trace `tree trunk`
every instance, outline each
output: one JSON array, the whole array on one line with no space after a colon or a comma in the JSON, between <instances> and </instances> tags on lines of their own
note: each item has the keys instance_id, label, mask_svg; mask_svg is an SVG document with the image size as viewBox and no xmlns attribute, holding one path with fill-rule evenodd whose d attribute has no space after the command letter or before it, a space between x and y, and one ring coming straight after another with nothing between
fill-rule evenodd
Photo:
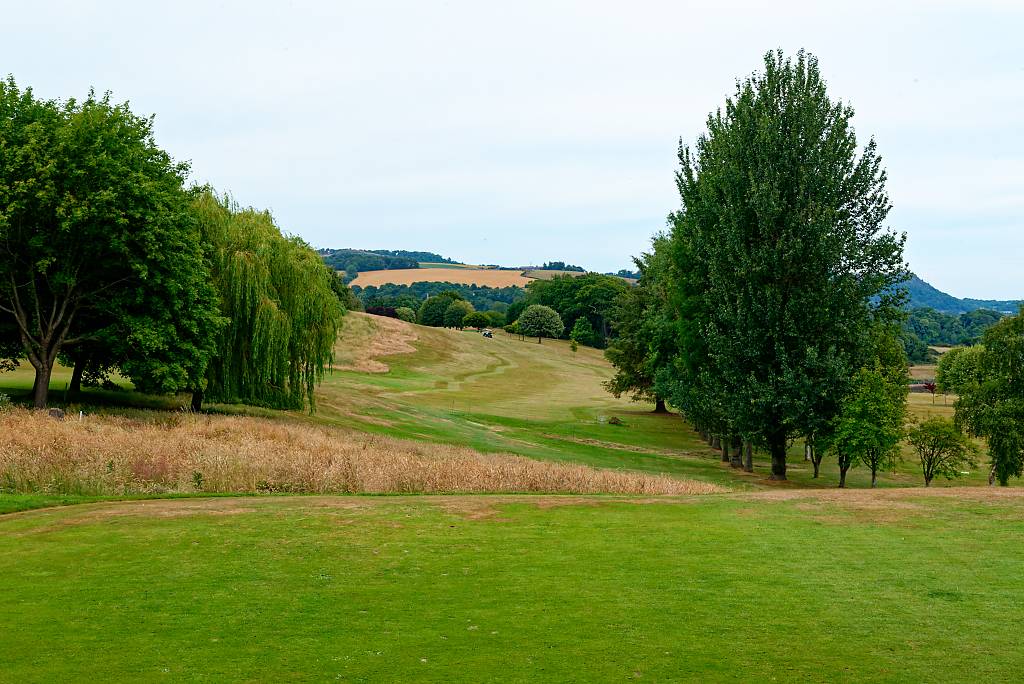
<instances>
[{"instance_id":1,"label":"tree trunk","mask_svg":"<svg viewBox=\"0 0 1024 684\"><path fill-rule=\"evenodd\" d=\"M201 412L204 393L201 389L197 389L193 391L191 402L191 410L194 412Z\"/></svg>"},{"instance_id":2,"label":"tree trunk","mask_svg":"<svg viewBox=\"0 0 1024 684\"><path fill-rule=\"evenodd\" d=\"M932 478L928 476L925 476L925 486L928 487L930 486L930 482Z\"/></svg>"},{"instance_id":3,"label":"tree trunk","mask_svg":"<svg viewBox=\"0 0 1024 684\"><path fill-rule=\"evenodd\" d=\"M838 488L845 488L845 483L848 467L840 466L840 478Z\"/></svg>"},{"instance_id":4,"label":"tree trunk","mask_svg":"<svg viewBox=\"0 0 1024 684\"><path fill-rule=\"evenodd\" d=\"M68 389L70 394L79 394L81 391L81 382L87 362L84 357L81 357L76 360Z\"/></svg>"},{"instance_id":5,"label":"tree trunk","mask_svg":"<svg viewBox=\"0 0 1024 684\"><path fill-rule=\"evenodd\" d=\"M988 482L989 486L993 486L995 481L995 475L996 467L994 463L990 469L989 477L988 478Z\"/></svg>"},{"instance_id":6,"label":"tree trunk","mask_svg":"<svg viewBox=\"0 0 1024 684\"><path fill-rule=\"evenodd\" d=\"M805 446L804 451L805 461L812 461L811 454L811 447L809 442L805 442Z\"/></svg>"},{"instance_id":7,"label":"tree trunk","mask_svg":"<svg viewBox=\"0 0 1024 684\"><path fill-rule=\"evenodd\" d=\"M719 436L712 436L711 445L712 449L719 450L721 447L721 442Z\"/></svg>"},{"instance_id":8,"label":"tree trunk","mask_svg":"<svg viewBox=\"0 0 1024 684\"><path fill-rule=\"evenodd\" d=\"M751 441L746 441L744 448L745 455L744 462L744 470L751 473L755 470L753 469L752 454L753 450Z\"/></svg>"},{"instance_id":9,"label":"tree trunk","mask_svg":"<svg viewBox=\"0 0 1024 684\"><path fill-rule=\"evenodd\" d=\"M664 398L657 397L655 406L654 413L663 414L668 413Z\"/></svg>"},{"instance_id":10,"label":"tree trunk","mask_svg":"<svg viewBox=\"0 0 1024 684\"><path fill-rule=\"evenodd\" d=\"M773 435L769 441L769 449L771 457L771 471L770 480L784 481L787 480L786 471L786 442L785 433Z\"/></svg>"},{"instance_id":11,"label":"tree trunk","mask_svg":"<svg viewBox=\"0 0 1024 684\"><path fill-rule=\"evenodd\" d=\"M812 458L813 472L813 478L816 479L819 477L820 463L821 462L819 458Z\"/></svg>"},{"instance_id":12,"label":"tree trunk","mask_svg":"<svg viewBox=\"0 0 1024 684\"><path fill-rule=\"evenodd\" d=\"M743 468L743 461L742 440L739 436L732 439L732 454L730 464L732 468Z\"/></svg>"},{"instance_id":13,"label":"tree trunk","mask_svg":"<svg viewBox=\"0 0 1024 684\"><path fill-rule=\"evenodd\" d=\"M872 465L871 472L872 473L871 480L871 488L875 488L877 481L877 467L874 465Z\"/></svg>"},{"instance_id":14,"label":"tree trunk","mask_svg":"<svg viewBox=\"0 0 1024 684\"><path fill-rule=\"evenodd\" d=\"M726 437L721 440L721 448L722 456L721 461L724 463L729 463L731 459L730 458L730 438Z\"/></svg>"},{"instance_id":15,"label":"tree trunk","mask_svg":"<svg viewBox=\"0 0 1024 684\"><path fill-rule=\"evenodd\" d=\"M48 366L43 365L36 368L36 372L33 396L34 407L38 409L46 408L47 404L50 379L52 371L52 365Z\"/></svg>"}]
</instances>

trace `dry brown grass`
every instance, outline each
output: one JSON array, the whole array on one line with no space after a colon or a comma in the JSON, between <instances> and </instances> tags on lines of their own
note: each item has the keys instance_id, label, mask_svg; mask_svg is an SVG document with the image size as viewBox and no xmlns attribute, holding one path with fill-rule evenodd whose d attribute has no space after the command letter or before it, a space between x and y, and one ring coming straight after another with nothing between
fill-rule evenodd
<instances>
[{"instance_id":1,"label":"dry brown grass","mask_svg":"<svg viewBox=\"0 0 1024 684\"><path fill-rule=\"evenodd\" d=\"M532 280L518 271L509 270L460 268L421 268L417 269L402 269L361 272L351 284L363 287L373 285L378 286L389 283L403 285L407 285L417 282L442 282L493 287L524 286Z\"/></svg>"},{"instance_id":2,"label":"dry brown grass","mask_svg":"<svg viewBox=\"0 0 1024 684\"><path fill-rule=\"evenodd\" d=\"M465 448L408 441L292 422L254 418L141 412L135 417L96 415L57 421L40 412L17 409L0 413L0 490L114 495L153 492L210 492L381 493L426 492L506 493L527 492L587 494L594 493L661 495L698 494L723 491L715 485L654 475L538 461L517 456L484 454Z\"/></svg>"},{"instance_id":3,"label":"dry brown grass","mask_svg":"<svg viewBox=\"0 0 1024 684\"><path fill-rule=\"evenodd\" d=\"M348 370L372 373L386 373L390 368L379 358L397 354L412 353L416 349L410 344L418 339L415 326L402 320L353 312L349 312L343 323L344 328L335 349L335 362L332 368L336 370Z\"/></svg>"}]
</instances>

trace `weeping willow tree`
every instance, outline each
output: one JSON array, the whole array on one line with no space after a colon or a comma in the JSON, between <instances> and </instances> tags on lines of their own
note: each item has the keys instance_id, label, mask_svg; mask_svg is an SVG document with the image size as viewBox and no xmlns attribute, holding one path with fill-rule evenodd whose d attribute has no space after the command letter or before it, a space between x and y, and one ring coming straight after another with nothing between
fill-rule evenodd
<instances>
[{"instance_id":1,"label":"weeping willow tree","mask_svg":"<svg viewBox=\"0 0 1024 684\"><path fill-rule=\"evenodd\" d=\"M218 340L217 353L208 366L204 387L194 389L193 408L198 409L204 401L241 402L278 408L315 410L314 389L333 360L333 348L344 311L330 284L331 273L317 254L302 239L282 234L269 212L239 207L229 198L204 189L196 195L192 209L207 247L212 279L220 297L221 314L228 322Z\"/></svg>"}]
</instances>

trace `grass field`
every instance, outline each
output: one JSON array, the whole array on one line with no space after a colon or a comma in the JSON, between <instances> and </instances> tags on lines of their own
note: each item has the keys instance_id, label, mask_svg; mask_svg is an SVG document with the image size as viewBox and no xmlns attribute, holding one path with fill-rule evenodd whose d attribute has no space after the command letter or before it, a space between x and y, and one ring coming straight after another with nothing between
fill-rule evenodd
<instances>
[{"instance_id":1,"label":"grass field","mask_svg":"<svg viewBox=\"0 0 1024 684\"><path fill-rule=\"evenodd\" d=\"M122 408L125 401L153 408L179 408L186 400L89 389L83 400L86 417L59 423L18 410L0 416L0 470L31 480L49 466L49 485L35 489L0 473L0 681L132 680L245 681L880 681L1013 681L1024 666L1017 642L1023 625L1024 489L934 486L926 491L909 459L868 491L866 471L852 470L849 490L835 490L836 468L828 459L817 482L793 445L789 484L770 483L760 455L753 476L730 469L678 418L606 394L601 384L612 372L599 351L499 334L494 339L352 313L338 344L335 367L319 390L316 416L216 405L210 417ZM602 495L293 496L286 491L454 491L630 491L644 494ZM913 415L952 415L952 401L917 393L909 398ZM643 483L711 483L700 495L665 496ZM26 392L33 377L24 369L0 377L0 391ZM505 478L516 487L467 487L469 476ZM525 486L532 473L570 483L564 489ZM509 470L503 453L529 457L524 471ZM52 380L57 404L68 373L61 368ZM261 492L254 496L211 496L211 490ZM975 486L986 481L983 468L961 482Z\"/></svg>"},{"instance_id":2,"label":"grass field","mask_svg":"<svg viewBox=\"0 0 1024 684\"><path fill-rule=\"evenodd\" d=\"M389 284L407 285L417 282L444 282L492 287L524 286L532 280L522 275L520 271L476 268L448 267L434 267L430 268L382 270L361 272L350 284L362 287Z\"/></svg>"},{"instance_id":3,"label":"grass field","mask_svg":"<svg viewBox=\"0 0 1024 684\"><path fill-rule=\"evenodd\" d=\"M936 682L1016 680L1024 661L1018 642L1024 623L1024 589L1018 573L1024 558L1024 502L1019 491L973 491L775 492L634 503L612 497L282 497L126 502L83 505L0 517L0 612L0 679L19 682L88 680L318 681L825 681Z\"/></svg>"}]
</instances>

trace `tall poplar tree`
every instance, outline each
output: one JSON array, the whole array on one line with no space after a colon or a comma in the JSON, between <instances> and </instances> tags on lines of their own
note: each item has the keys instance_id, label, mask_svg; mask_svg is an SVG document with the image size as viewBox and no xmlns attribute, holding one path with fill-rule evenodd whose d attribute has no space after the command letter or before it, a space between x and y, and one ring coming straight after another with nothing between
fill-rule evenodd
<instances>
[{"instance_id":1,"label":"tall poplar tree","mask_svg":"<svg viewBox=\"0 0 1024 684\"><path fill-rule=\"evenodd\" d=\"M855 374L870 355L872 323L893 318L902 293L896 286L908 277L902 256L904 237L882 228L891 205L885 190L885 175L873 139L859 152L852 124L853 108L830 98L814 57L801 52L792 60L778 52L765 55L764 70L740 82L725 107L708 117L708 131L698 139L694 150L680 146L677 180L683 206L672 218L674 237L697 268L702 282L687 295L698 297L701 318L693 323L693 346L708 350L704 368L720 389L716 394L731 431L752 438L771 452L773 479L786 479L786 445L793 434L810 434L834 418Z\"/></svg>"}]
</instances>

